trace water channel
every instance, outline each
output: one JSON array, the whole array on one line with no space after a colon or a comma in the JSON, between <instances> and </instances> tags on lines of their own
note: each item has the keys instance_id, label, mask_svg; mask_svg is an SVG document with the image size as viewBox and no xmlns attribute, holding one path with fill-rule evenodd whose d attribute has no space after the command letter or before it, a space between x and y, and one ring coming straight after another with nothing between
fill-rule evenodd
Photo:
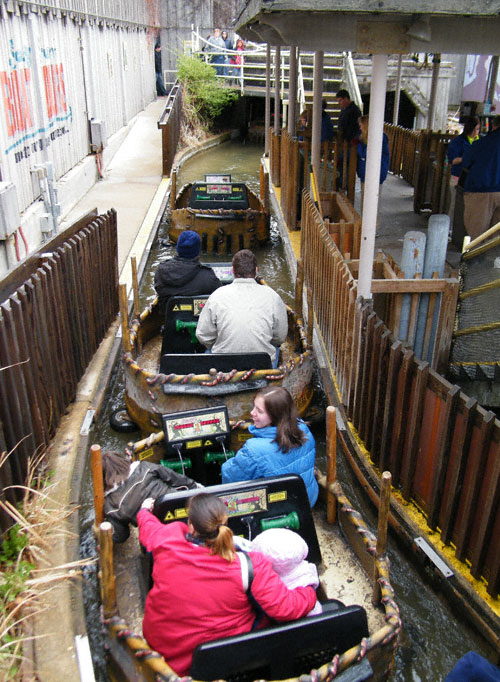
<instances>
[{"instance_id":1,"label":"water channel","mask_svg":"<svg viewBox=\"0 0 500 682\"><path fill-rule=\"evenodd\" d=\"M394 541L390 539L391 578L402 617L403 627L392 679L398 682L436 682L443 679L461 655L472 649L493 661L495 656L489 646L454 615L441 598L422 579L409 558L399 550ZM181 168L178 179L178 189L184 183L202 179L205 173L231 173L234 180L245 181L257 194L259 190L259 161L263 147L229 142L207 151L188 162ZM287 302L291 302L294 286L289 273L277 227L273 224L270 244L257 253L259 271ZM99 443L103 450L122 450L135 434L118 434L108 427L108 418L111 411L123 404L123 384L119 367L117 367L103 412L94 427L91 442ZM86 574L85 606L97 682L104 682L108 680L103 657L102 638L99 622L99 607L96 584L96 567L90 567ZM361 511L371 528L376 530L376 519L371 508L345 462L339 456L338 473L346 493L353 505ZM90 478L88 472L82 490L81 512L82 526L82 556L95 556L95 542L92 536L93 511ZM151 278L159 262L175 252L164 240L165 236L162 226L150 255L141 292L143 306L155 297ZM319 467L324 466L325 435L323 424L316 424L314 430L317 446ZM316 401L325 406L321 388L316 388ZM210 261L230 259L210 257Z\"/></svg>"}]
</instances>

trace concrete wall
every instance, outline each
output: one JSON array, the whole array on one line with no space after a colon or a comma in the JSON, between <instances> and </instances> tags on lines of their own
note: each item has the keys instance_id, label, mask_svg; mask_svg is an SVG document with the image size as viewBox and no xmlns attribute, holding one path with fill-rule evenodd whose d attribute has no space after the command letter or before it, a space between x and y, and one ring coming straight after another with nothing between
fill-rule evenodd
<instances>
[{"instance_id":1,"label":"concrete wall","mask_svg":"<svg viewBox=\"0 0 500 682\"><path fill-rule=\"evenodd\" d=\"M101 159L104 168L115 152L128 123L155 98L154 37L161 17L153 11L155 3L142 0L132 3L117 3L110 0L66 0L67 10L49 9L41 5L31 4L23 11L23 3L1 4L0 9L0 80L2 96L2 113L0 117L0 171L3 184L0 190L0 276L26 255L25 239L29 251L34 250L51 234L56 232L61 219L98 178L97 162L91 148L90 121L99 122L104 144Z\"/></svg>"}]
</instances>

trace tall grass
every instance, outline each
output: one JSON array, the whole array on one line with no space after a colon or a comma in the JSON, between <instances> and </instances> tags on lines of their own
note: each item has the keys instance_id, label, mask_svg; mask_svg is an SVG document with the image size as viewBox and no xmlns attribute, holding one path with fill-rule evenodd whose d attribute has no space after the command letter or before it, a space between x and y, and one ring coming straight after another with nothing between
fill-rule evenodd
<instances>
[{"instance_id":1,"label":"tall grass","mask_svg":"<svg viewBox=\"0 0 500 682\"><path fill-rule=\"evenodd\" d=\"M69 509L57 501L55 487L46 468L43 454L32 459L29 464L27 479L24 486L10 486L20 491L21 499L17 506L0 496L0 507L12 518L12 526L4 535L0 548L0 679L6 682L19 682L37 677L29 651L29 643L38 635L33 633L33 619L44 611L41 597L61 581L79 577L82 566L88 562L76 562L55 566L51 559L51 549L58 540L70 532L65 528L68 516L74 512L74 508ZM0 453L0 468L14 451Z\"/></svg>"}]
</instances>

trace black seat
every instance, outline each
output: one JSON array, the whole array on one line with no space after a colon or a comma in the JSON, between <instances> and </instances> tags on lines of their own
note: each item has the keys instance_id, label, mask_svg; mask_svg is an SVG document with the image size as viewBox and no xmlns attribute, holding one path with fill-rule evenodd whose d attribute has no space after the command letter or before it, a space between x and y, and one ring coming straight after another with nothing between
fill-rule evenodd
<instances>
[{"instance_id":1,"label":"black seat","mask_svg":"<svg viewBox=\"0 0 500 682\"><path fill-rule=\"evenodd\" d=\"M321 563L321 553L305 485L301 477L295 473L267 478L210 486L205 491L223 498L228 507L228 525L235 535L243 536L248 539L254 539L266 526L279 525L293 529L304 539L309 548L308 560L318 565ZM196 489L165 494L155 502L154 513L163 523L187 519L186 509L190 498L200 491ZM294 512L296 516L292 518Z\"/></svg>"},{"instance_id":2,"label":"black seat","mask_svg":"<svg viewBox=\"0 0 500 682\"><path fill-rule=\"evenodd\" d=\"M163 333L161 355L169 353L204 353L205 347L197 341L195 333L197 322L201 311L209 295L196 295L194 296L175 296L170 298L167 303Z\"/></svg>"},{"instance_id":3,"label":"black seat","mask_svg":"<svg viewBox=\"0 0 500 682\"><path fill-rule=\"evenodd\" d=\"M261 353L248 353L214 354L203 353L199 354L177 353L171 353L162 355L160 363L160 372L166 374L174 373L177 374L206 374L214 367L217 371L228 372L234 369L242 371L266 369L270 369L272 365L270 357L266 352Z\"/></svg>"},{"instance_id":4,"label":"black seat","mask_svg":"<svg viewBox=\"0 0 500 682\"><path fill-rule=\"evenodd\" d=\"M195 649L190 674L196 680L226 679L232 682L250 682L257 679L278 680L300 675L331 660L336 653L341 653L360 642L368 633L366 613L361 606L342 606L334 610L329 610L322 614L276 625L266 629L220 639L201 644ZM228 507L228 525L236 535L252 539L267 527L287 527L296 531L305 541L309 548L308 560L318 565L323 561L305 485L301 477L295 474L286 475L207 487L204 491L220 496ZM154 514L164 523L181 520L187 521L187 506L190 498L200 492L195 489L165 495L155 502ZM349 678L350 682L355 682L371 678L371 667L363 664L355 677Z\"/></svg>"},{"instance_id":5,"label":"black seat","mask_svg":"<svg viewBox=\"0 0 500 682\"><path fill-rule=\"evenodd\" d=\"M256 679L279 680L306 674L331 660L335 654L343 652L359 643L363 637L369 637L366 612L362 607L355 605L345 607L316 616L309 617L248 633L219 639L199 645L194 652L190 673L194 680L228 680L232 682L249 682ZM357 681L366 677L356 677Z\"/></svg>"}]
</instances>

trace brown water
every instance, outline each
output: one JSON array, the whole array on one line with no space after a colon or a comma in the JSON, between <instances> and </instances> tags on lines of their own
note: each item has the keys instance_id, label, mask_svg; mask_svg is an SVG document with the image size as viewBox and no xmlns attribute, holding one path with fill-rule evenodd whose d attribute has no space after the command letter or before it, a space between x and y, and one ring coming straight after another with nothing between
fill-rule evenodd
<instances>
[{"instance_id":1,"label":"brown water","mask_svg":"<svg viewBox=\"0 0 500 682\"><path fill-rule=\"evenodd\" d=\"M391 578L403 619L403 627L392 680L399 682L436 682L445 679L447 673L461 656L472 649L494 661L493 653L487 644L455 617L443 600L424 582L410 560L399 550L394 541L390 539ZM259 163L263 148L255 146L225 143L190 160L181 170L178 181L178 187L187 182L204 179L205 173L231 173L234 180L245 181L257 194L259 190ZM259 270L270 284L289 302L292 298L294 286L289 274L279 233L274 223L271 229L271 239L268 245L257 252ZM134 440L134 434L118 434L108 427L109 412L123 403L123 385L118 367L110 387L106 408L98 419L90 442L99 442L104 450L122 450L129 440ZM94 664L98 682L106 682L107 678L102 653L102 639L99 623L95 571L92 567L87 574L86 608L89 614L88 621L89 636L95 650ZM376 530L377 523L371 508L346 464L339 458L338 475L354 507L359 509L372 529ZM82 493L82 555L95 555L95 547L90 529L93 519L91 486L88 478ZM158 241L154 244L146 270L148 274L143 282L141 294L143 305L154 298L152 278L159 261L174 253L173 248ZM319 468L324 467L325 436L323 426L313 427L317 445ZM320 404L325 401L319 387L315 399ZM166 234L160 232L159 237L166 238Z\"/></svg>"}]
</instances>

